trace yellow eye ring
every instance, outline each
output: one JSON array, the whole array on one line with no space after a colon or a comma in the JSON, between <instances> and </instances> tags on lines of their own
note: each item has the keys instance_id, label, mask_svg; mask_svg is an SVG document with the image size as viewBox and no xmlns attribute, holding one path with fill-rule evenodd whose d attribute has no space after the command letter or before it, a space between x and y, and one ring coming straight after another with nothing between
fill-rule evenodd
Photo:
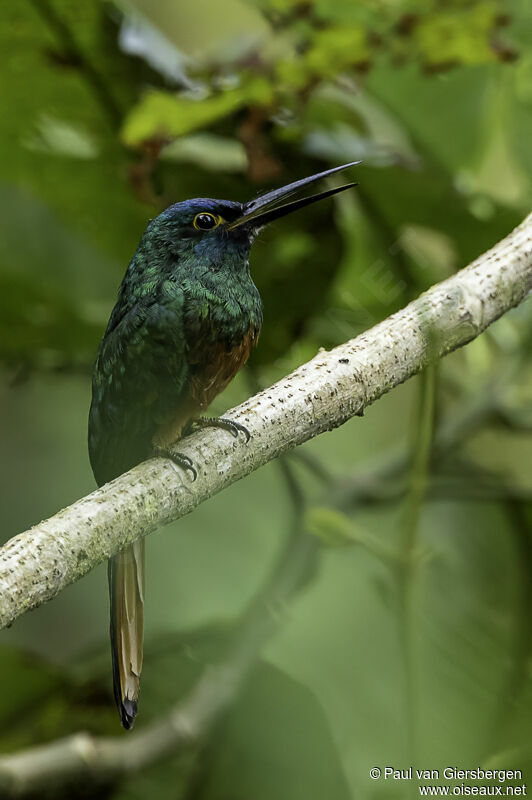
<instances>
[{"instance_id":1,"label":"yellow eye ring","mask_svg":"<svg viewBox=\"0 0 532 800\"><path fill-rule=\"evenodd\" d=\"M196 230L203 231L207 231L215 229L217 227L224 221L221 216L212 214L207 212L201 212L194 217L193 226Z\"/></svg>"}]
</instances>

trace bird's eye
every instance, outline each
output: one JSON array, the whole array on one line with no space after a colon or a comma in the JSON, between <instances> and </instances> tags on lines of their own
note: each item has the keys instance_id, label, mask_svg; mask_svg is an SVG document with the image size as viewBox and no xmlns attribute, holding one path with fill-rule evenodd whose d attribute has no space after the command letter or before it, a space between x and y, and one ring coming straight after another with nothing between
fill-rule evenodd
<instances>
[{"instance_id":1,"label":"bird's eye","mask_svg":"<svg viewBox=\"0 0 532 800\"><path fill-rule=\"evenodd\" d=\"M206 231L211 230L219 226L222 220L221 217L208 213L204 212L196 215L193 221L193 225L197 230Z\"/></svg>"}]
</instances>

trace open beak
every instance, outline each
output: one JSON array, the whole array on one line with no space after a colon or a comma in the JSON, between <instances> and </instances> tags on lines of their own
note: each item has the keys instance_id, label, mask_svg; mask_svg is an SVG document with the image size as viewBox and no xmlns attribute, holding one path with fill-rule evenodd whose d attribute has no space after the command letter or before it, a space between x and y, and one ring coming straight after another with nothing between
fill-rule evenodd
<instances>
[{"instance_id":1,"label":"open beak","mask_svg":"<svg viewBox=\"0 0 532 800\"><path fill-rule=\"evenodd\" d=\"M259 228L290 213L320 200L326 198L357 185L356 181L333 188L308 196L287 203L283 201L311 185L327 177L347 168L357 165L361 161L356 161L330 169L291 183L270 192L245 204L242 216L232 222L226 226L227 230L232 230L243 225L249 225L254 228Z\"/></svg>"}]
</instances>

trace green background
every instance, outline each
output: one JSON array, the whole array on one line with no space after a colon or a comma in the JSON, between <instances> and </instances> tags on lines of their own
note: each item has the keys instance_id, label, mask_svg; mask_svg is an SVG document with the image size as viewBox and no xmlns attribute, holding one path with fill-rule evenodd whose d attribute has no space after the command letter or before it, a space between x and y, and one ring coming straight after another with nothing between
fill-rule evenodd
<instances>
[{"instance_id":1,"label":"green background","mask_svg":"<svg viewBox=\"0 0 532 800\"><path fill-rule=\"evenodd\" d=\"M357 335L475 258L518 224L530 208L532 153L532 14L528 2L465 1L229 0L98 2L4 0L0 9L1 72L0 175L0 501L3 541L94 489L85 443L91 366L123 272L147 221L172 202L196 195L246 200L269 188L359 157L359 188L307 209L266 230L252 251L252 272L266 304L263 335L249 366L214 403L221 413L317 353ZM411 783L369 779L372 766L532 768L532 581L532 432L531 305L526 303L431 373L399 387L345 426L304 446L307 462L291 458L289 467L305 494L304 528L321 542L318 567L279 618L279 627L235 704L196 757L170 761L101 791L111 797L321 800L417 796ZM145 665L138 729L176 703L268 577L292 525L291 499L283 473L275 462L204 504L195 513L148 538ZM83 729L123 737L113 705L108 654L106 573L104 564L48 604L18 620L0 639L0 749L6 753ZM430 444L431 419L435 438L426 470L421 455ZM78 784L64 796L85 796L91 790ZM328 472L326 481L312 475L309 464Z\"/></svg>"}]
</instances>

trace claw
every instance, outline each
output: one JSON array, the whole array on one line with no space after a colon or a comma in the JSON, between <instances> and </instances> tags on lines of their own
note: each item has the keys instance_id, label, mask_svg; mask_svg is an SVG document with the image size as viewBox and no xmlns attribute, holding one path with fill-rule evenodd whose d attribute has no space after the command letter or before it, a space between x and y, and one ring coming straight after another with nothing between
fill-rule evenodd
<instances>
[{"instance_id":1,"label":"claw","mask_svg":"<svg viewBox=\"0 0 532 800\"><path fill-rule=\"evenodd\" d=\"M184 470L192 472L192 481L194 482L197 478L198 473L191 459L187 456L181 453L172 451L170 449L162 447L155 447L155 455L161 457L170 459L175 464Z\"/></svg>"},{"instance_id":2,"label":"claw","mask_svg":"<svg viewBox=\"0 0 532 800\"><path fill-rule=\"evenodd\" d=\"M235 438L237 438L239 432L243 433L246 438L246 443L250 441L251 435L248 429L243 425L237 422L227 419L223 418L225 422L231 424L231 428L234 432Z\"/></svg>"},{"instance_id":3,"label":"claw","mask_svg":"<svg viewBox=\"0 0 532 800\"><path fill-rule=\"evenodd\" d=\"M222 417L214 417L212 418L206 417L195 420L191 423L193 427L199 428L210 427L217 427L227 431L237 439L239 433L243 433L246 438L246 443L250 441L251 435L248 429L241 424L233 420Z\"/></svg>"}]
</instances>

